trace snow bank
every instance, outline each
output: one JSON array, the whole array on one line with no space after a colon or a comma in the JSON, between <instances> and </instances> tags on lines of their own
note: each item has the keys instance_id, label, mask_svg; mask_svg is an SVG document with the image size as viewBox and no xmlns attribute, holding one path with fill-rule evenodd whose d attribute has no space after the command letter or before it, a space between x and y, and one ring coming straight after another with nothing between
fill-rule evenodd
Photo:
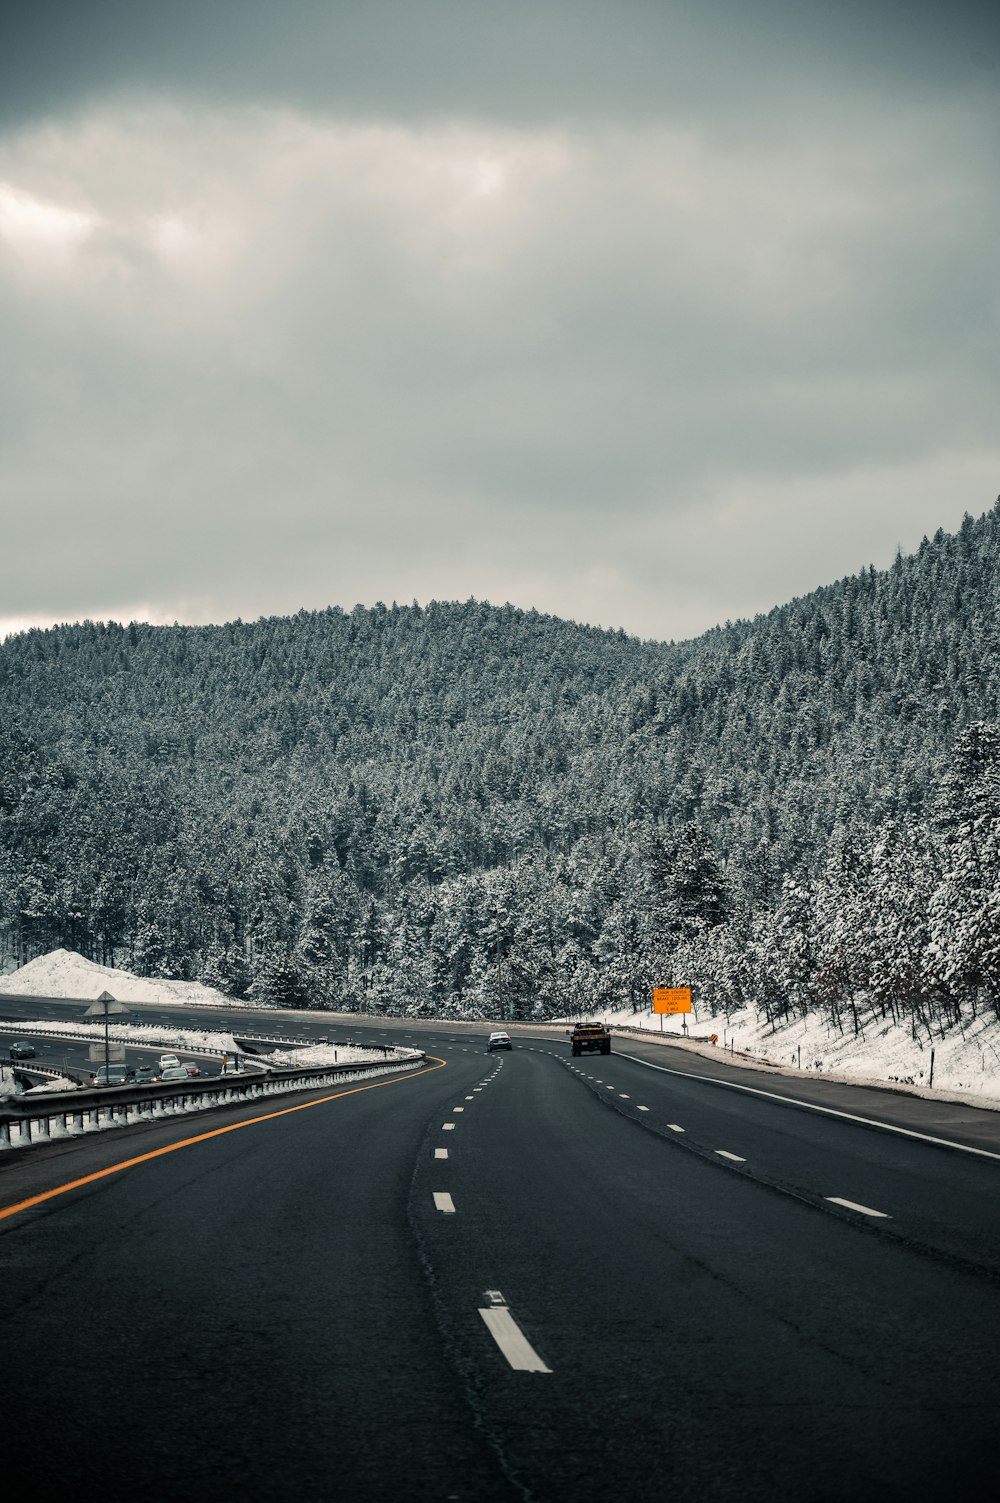
<instances>
[{"instance_id":1,"label":"snow bank","mask_svg":"<svg viewBox=\"0 0 1000 1503\"><path fill-rule=\"evenodd\" d=\"M176 1003L198 1006L244 1007L253 1011L253 1004L238 1001L215 989L196 983L160 978L138 977L127 971L99 965L74 952L58 949L31 961L0 979L0 994L55 997L92 1001L105 990L118 1000L129 1003L155 1004Z\"/></svg>"},{"instance_id":2,"label":"snow bank","mask_svg":"<svg viewBox=\"0 0 1000 1503\"><path fill-rule=\"evenodd\" d=\"M348 1063L372 1062L374 1049L342 1045L318 1045L299 1049L279 1050L258 1057L279 1068L309 1068Z\"/></svg>"},{"instance_id":3,"label":"snow bank","mask_svg":"<svg viewBox=\"0 0 1000 1503\"><path fill-rule=\"evenodd\" d=\"M705 1053L732 1048L734 1061L750 1064L765 1062L788 1074L808 1073L821 1074L859 1084L908 1086L922 1093L929 1090L931 1053L934 1049L933 1095L976 1096L976 1105L1000 1108L1000 1025L984 1016L929 1038L925 1028L915 1040L910 1026L864 1017L860 1033L855 1035L848 1011L844 1015L845 1033L830 1028L826 1019L814 1013L773 1029L766 1019L746 1010L727 1018L702 1009L687 1018L689 1047ZM634 1027L660 1035L660 1017L624 1010L603 1015L611 1027ZM664 1017L663 1037L683 1043L680 1017ZM719 1040L715 1047L708 1042L714 1032Z\"/></svg>"},{"instance_id":4,"label":"snow bank","mask_svg":"<svg viewBox=\"0 0 1000 1503\"><path fill-rule=\"evenodd\" d=\"M23 1093L28 1096L53 1092L70 1091L80 1089L77 1082L62 1076L57 1076L39 1085L31 1087Z\"/></svg>"}]
</instances>

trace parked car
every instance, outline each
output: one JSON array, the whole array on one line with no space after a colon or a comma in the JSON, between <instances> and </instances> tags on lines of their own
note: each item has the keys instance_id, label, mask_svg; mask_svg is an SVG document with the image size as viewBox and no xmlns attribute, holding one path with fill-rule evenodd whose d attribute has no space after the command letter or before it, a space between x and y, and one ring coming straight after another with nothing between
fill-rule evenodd
<instances>
[{"instance_id":1,"label":"parked car","mask_svg":"<svg viewBox=\"0 0 1000 1503\"><path fill-rule=\"evenodd\" d=\"M24 1041L16 1041L11 1043L9 1050L9 1057L11 1060L32 1058L36 1057L36 1050L34 1046Z\"/></svg>"},{"instance_id":2,"label":"parked car","mask_svg":"<svg viewBox=\"0 0 1000 1503\"><path fill-rule=\"evenodd\" d=\"M490 1034L487 1045L487 1052L492 1052L501 1049L512 1050L512 1042L508 1033L502 1031L498 1031Z\"/></svg>"},{"instance_id":3,"label":"parked car","mask_svg":"<svg viewBox=\"0 0 1000 1503\"><path fill-rule=\"evenodd\" d=\"M180 1064L169 1066L162 1070L157 1078L162 1082L171 1081L185 1081L190 1079L189 1073L187 1067Z\"/></svg>"}]
</instances>

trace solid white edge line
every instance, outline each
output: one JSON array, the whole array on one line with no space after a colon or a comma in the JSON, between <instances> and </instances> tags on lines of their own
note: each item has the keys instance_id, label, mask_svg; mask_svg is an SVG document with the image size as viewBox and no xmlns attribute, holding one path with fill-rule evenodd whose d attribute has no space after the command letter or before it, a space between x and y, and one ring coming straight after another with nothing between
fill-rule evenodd
<instances>
[{"instance_id":1,"label":"solid white edge line","mask_svg":"<svg viewBox=\"0 0 1000 1503\"><path fill-rule=\"evenodd\" d=\"M493 1308L480 1308L479 1313L511 1368L517 1371L551 1373L552 1369L547 1366L534 1350L506 1307Z\"/></svg>"},{"instance_id":2,"label":"solid white edge line","mask_svg":"<svg viewBox=\"0 0 1000 1503\"><path fill-rule=\"evenodd\" d=\"M440 1212L448 1214L454 1214L456 1210L451 1194L447 1192L432 1192L435 1208Z\"/></svg>"},{"instance_id":3,"label":"solid white edge line","mask_svg":"<svg viewBox=\"0 0 1000 1503\"><path fill-rule=\"evenodd\" d=\"M621 1052L619 1057L628 1059L644 1067L670 1075L739 1091L799 1107L918 1140L1000 1162L1000 1154L862 1116L803 1100L725 1080L657 1065Z\"/></svg>"},{"instance_id":4,"label":"solid white edge line","mask_svg":"<svg viewBox=\"0 0 1000 1503\"><path fill-rule=\"evenodd\" d=\"M829 1202L858 1212L868 1216L883 1219L891 1219L888 1214L841 1197L826 1196L825 1199Z\"/></svg>"}]
</instances>

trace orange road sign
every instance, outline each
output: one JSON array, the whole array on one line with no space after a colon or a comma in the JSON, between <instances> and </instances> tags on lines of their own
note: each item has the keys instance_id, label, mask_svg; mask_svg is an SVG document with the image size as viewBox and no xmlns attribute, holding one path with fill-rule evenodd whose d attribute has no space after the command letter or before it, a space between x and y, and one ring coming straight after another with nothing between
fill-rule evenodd
<instances>
[{"instance_id":1,"label":"orange road sign","mask_svg":"<svg viewBox=\"0 0 1000 1503\"><path fill-rule=\"evenodd\" d=\"M677 988L653 988L653 1013L671 1014L688 1013L692 1012L692 994L690 986Z\"/></svg>"}]
</instances>

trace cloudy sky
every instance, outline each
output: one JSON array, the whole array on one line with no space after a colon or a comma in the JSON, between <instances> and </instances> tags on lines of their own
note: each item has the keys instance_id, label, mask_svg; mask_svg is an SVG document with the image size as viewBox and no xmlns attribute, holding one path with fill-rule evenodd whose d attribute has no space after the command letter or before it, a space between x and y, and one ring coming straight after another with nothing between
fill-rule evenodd
<instances>
[{"instance_id":1,"label":"cloudy sky","mask_svg":"<svg viewBox=\"0 0 1000 1503\"><path fill-rule=\"evenodd\" d=\"M798 595L991 507L1000 486L1000 6L975 0L496 0L155 0L31 0L0 28L0 628L86 618L208 622L338 604L480 597L660 638L683 637Z\"/></svg>"}]
</instances>

